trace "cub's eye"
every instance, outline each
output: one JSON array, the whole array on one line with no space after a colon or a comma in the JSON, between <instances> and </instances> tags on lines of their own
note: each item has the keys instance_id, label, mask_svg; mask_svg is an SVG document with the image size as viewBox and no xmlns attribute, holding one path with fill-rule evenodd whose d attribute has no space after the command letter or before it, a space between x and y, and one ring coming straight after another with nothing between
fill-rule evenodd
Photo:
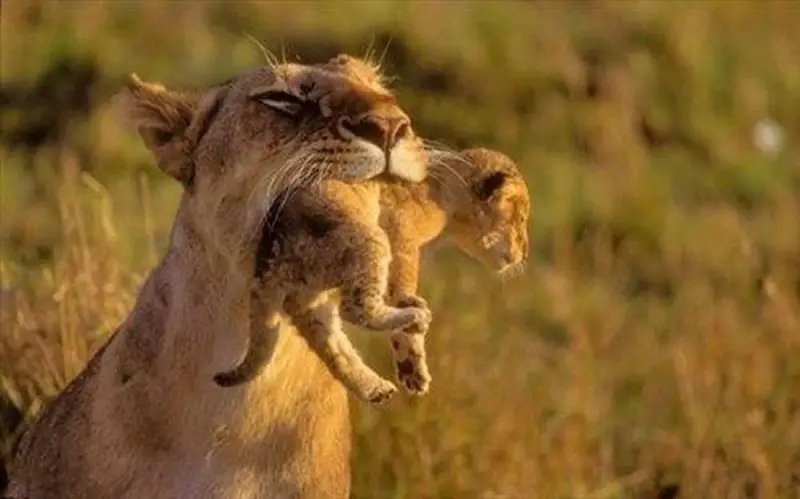
<instances>
[{"instance_id":1,"label":"cub's eye","mask_svg":"<svg viewBox=\"0 0 800 499\"><path fill-rule=\"evenodd\" d=\"M281 91L267 91L251 96L251 98L265 105L284 113L292 116L298 114L304 106L304 100L290 93Z\"/></svg>"}]
</instances>

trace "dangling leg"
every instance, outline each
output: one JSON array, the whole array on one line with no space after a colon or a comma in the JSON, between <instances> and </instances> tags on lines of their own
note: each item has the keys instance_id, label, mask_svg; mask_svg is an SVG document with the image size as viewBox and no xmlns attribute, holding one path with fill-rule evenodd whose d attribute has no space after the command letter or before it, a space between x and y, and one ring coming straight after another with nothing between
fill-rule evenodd
<instances>
[{"instance_id":1,"label":"dangling leg","mask_svg":"<svg viewBox=\"0 0 800 499\"><path fill-rule=\"evenodd\" d=\"M392 351L396 377L410 395L420 396L426 394L429 390L432 379L428 369L425 345L425 331L419 331L410 332L404 331L397 331L392 333L390 340Z\"/></svg>"},{"instance_id":2,"label":"dangling leg","mask_svg":"<svg viewBox=\"0 0 800 499\"><path fill-rule=\"evenodd\" d=\"M427 392L431 379L426 362L424 343L424 336L427 331L431 316L424 299L414 296L404 296L394 308L386 303L387 283L389 275L389 247L378 244L366 244L360 249L353 273L353 279L342 286L342 316L349 322L375 330L394 330L391 342L397 378L401 381L408 392L414 395L420 395Z\"/></svg>"},{"instance_id":3,"label":"dangling leg","mask_svg":"<svg viewBox=\"0 0 800 499\"><path fill-rule=\"evenodd\" d=\"M383 378L365 364L358 352L342 329L342 325L336 304L326 297L322 296L306 301L299 297L290 297L285 301L284 308L291 317L292 321L299 332L306 340L312 349L328 367L333 376L362 400L377 404L383 403L394 395L397 389L391 381Z\"/></svg>"},{"instance_id":4,"label":"dangling leg","mask_svg":"<svg viewBox=\"0 0 800 499\"><path fill-rule=\"evenodd\" d=\"M414 327L393 332L390 339L396 377L410 395L422 395L428 392L432 380L426 361L425 339L428 329L427 325L423 327ZM389 233L392 251L388 289L389 302L400 308L412 307L428 309L428 304L423 298L417 295L419 264L419 248L398 234Z\"/></svg>"}]
</instances>

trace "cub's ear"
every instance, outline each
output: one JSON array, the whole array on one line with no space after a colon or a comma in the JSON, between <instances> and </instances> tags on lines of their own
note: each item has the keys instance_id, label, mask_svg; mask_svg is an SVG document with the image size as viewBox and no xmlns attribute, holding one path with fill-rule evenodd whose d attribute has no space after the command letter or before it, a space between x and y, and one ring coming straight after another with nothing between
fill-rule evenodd
<instances>
[{"instance_id":1,"label":"cub's ear","mask_svg":"<svg viewBox=\"0 0 800 499\"><path fill-rule=\"evenodd\" d=\"M486 201L504 184L507 178L507 174L501 171L496 171L479 180L475 190L478 197L481 201Z\"/></svg>"},{"instance_id":2,"label":"cub's ear","mask_svg":"<svg viewBox=\"0 0 800 499\"><path fill-rule=\"evenodd\" d=\"M137 129L139 134L158 162L160 169L186 186L190 185L194 175L192 163L189 157L191 153L191 145L187 143L186 136L195 114L198 103L196 98L177 92L169 90L161 84L144 82L135 74L130 74L126 89L121 94L122 109L125 119Z\"/></svg>"}]
</instances>

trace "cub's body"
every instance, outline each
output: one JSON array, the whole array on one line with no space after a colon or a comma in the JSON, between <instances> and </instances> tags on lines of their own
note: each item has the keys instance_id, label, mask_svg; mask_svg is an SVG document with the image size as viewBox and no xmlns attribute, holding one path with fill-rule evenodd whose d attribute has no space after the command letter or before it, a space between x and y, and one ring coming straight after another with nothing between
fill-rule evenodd
<instances>
[{"instance_id":1,"label":"cub's body","mask_svg":"<svg viewBox=\"0 0 800 499\"><path fill-rule=\"evenodd\" d=\"M395 386L366 365L342 330L340 314L348 322L373 329L393 331L391 342L397 378L412 395L427 392L430 381L423 341L430 318L426 302L417 295L420 248L443 233L453 236L460 247L502 274L516 273L527 260L527 224L529 205L527 186L515 164L503 154L485 149L474 149L444 156L425 183L415 184L387 179L354 185L331 180L293 194L291 203L276 202L277 212L270 215L263 230L256 261L249 347L243 361L233 370L216 375L217 382L228 387L254 379L270 361L276 339L279 313L283 310L336 378L360 398L372 402L383 402L395 392ZM341 288L342 301L338 304L326 292Z\"/></svg>"},{"instance_id":2,"label":"cub's body","mask_svg":"<svg viewBox=\"0 0 800 499\"><path fill-rule=\"evenodd\" d=\"M380 403L397 391L393 383L381 377L364 363L341 328L341 317L351 323L374 330L386 331L407 329L424 330L431 317L427 308L410 303L402 308L387 305L385 300L391 255L388 237L379 225L381 181L370 181L355 185L328 179L318 185L287 192L279 197L265 220L255 257L255 279L251 305L250 342L243 361L233 369L214 376L220 386L234 386L254 379L269 362L273 354L282 315L286 315L336 378L363 400ZM339 292L336 300L332 292Z\"/></svg>"}]
</instances>

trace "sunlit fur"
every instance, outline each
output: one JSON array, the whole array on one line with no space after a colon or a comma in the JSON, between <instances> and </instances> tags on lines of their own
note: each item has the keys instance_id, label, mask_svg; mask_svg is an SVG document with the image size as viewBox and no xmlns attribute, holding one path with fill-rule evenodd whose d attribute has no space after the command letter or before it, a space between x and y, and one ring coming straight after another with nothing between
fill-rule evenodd
<instances>
[{"instance_id":1,"label":"sunlit fur","mask_svg":"<svg viewBox=\"0 0 800 499\"><path fill-rule=\"evenodd\" d=\"M521 171L509 157L497 151L483 148L468 149L457 153L438 147L432 148L427 181L417 184L391 182L383 190L381 200L382 214L381 225L389 234L394 253L402 252L402 248L418 248L443 234L452 239L462 250L494 271L500 276L517 275L526 265L529 249L528 222L531 210L529 191ZM416 294L416 282L411 289L393 280L397 293ZM498 180L490 184L490 192L482 191L492 177ZM406 255L401 255L399 262L405 261Z\"/></svg>"},{"instance_id":2,"label":"sunlit fur","mask_svg":"<svg viewBox=\"0 0 800 499\"><path fill-rule=\"evenodd\" d=\"M520 171L511 159L499 152L480 148L463 151L459 156L445 160L446 171L442 174L442 168L433 166L431 184L444 175L458 175L466 182L468 189L462 191L462 195L468 195L467 206L451 200L449 204L450 215L447 231L460 248L498 273L501 278L515 277L521 274L527 262L529 249L528 222L530 214L530 198L527 186ZM452 181L441 184L443 189L442 196L458 199L458 184ZM490 192L481 192L492 178L500 179L492 183Z\"/></svg>"},{"instance_id":3,"label":"sunlit fur","mask_svg":"<svg viewBox=\"0 0 800 499\"><path fill-rule=\"evenodd\" d=\"M410 328L416 331L426 330L431 316L426 306L415 306L414 302L392 307L385 301L391 252L386 234L379 225L381 181L374 180L356 185L333 180L323 180L319 186L299 189L280 211L269 217L261 238L256 258L249 344L241 362L231 369L217 374L214 379L220 386L231 387L256 379L267 367L274 354L282 316L286 315L335 377L362 400L380 404L397 391L393 383L383 378L366 365L342 329L341 319L372 330L388 332ZM415 395L425 391L427 386L407 386Z\"/></svg>"},{"instance_id":4,"label":"sunlit fur","mask_svg":"<svg viewBox=\"0 0 800 499\"><path fill-rule=\"evenodd\" d=\"M22 438L10 470L10 497L33 499L54 497L181 498L348 498L350 433L346 392L296 334L281 334L269 372L243 387L223 390L212 381L213 374L232 365L247 340L249 284L252 280L254 241L278 193L328 177L355 183L382 174L416 180L425 177L426 151L408 126L390 151L389 160L379 146L339 130L343 117L354 122L365 116L404 116L384 87L320 65L270 64L203 92L176 92L133 76L119 103L164 172L181 182L184 188L165 255L143 284L133 310L81 373L43 412ZM271 89L291 93L304 104L290 114L256 98Z\"/></svg>"},{"instance_id":5,"label":"sunlit fur","mask_svg":"<svg viewBox=\"0 0 800 499\"><path fill-rule=\"evenodd\" d=\"M524 269L528 256L528 221L530 214L530 200L527 186L520 170L509 157L499 152L482 148L468 149L455 154L440 146L431 146L431 161L426 182L412 185L396 182L389 183L381 193L381 225L387 233L392 249L389 291L390 303L398 303L417 296L419 273L420 249L441 235L448 236L464 251L486 265L504 279L520 275ZM423 339L418 335L410 335L399 332L392 335L392 346L397 377L422 376L424 385L430 382Z\"/></svg>"},{"instance_id":6,"label":"sunlit fur","mask_svg":"<svg viewBox=\"0 0 800 499\"><path fill-rule=\"evenodd\" d=\"M216 374L214 379L223 387L233 387L252 380L262 372L273 356L281 315L287 315L336 378L363 400L380 403L388 399L397 388L366 365L341 329L340 310L345 320L375 330L412 329L420 333L427 328L427 306L415 307L408 304L425 302L417 297L405 297L404 308L395 308L384 303L391 257L385 234L378 225L380 208L379 199L382 186L392 177L385 176L368 184L354 185L331 179L323 180L320 185L307 185L284 190L263 231L264 255L257 255L256 268L269 268L256 274L251 307L250 342L243 359L232 368ZM335 72L372 88L384 88L376 65L341 54L323 66L323 70ZM417 395L427 392L428 372L405 372L399 379L410 393ZM390 156L401 165L415 165L420 154L415 147L397 147ZM341 302L320 299L336 290L341 292ZM276 106L292 106L294 102L275 102ZM322 97L319 104L324 108L329 103Z\"/></svg>"},{"instance_id":7,"label":"sunlit fur","mask_svg":"<svg viewBox=\"0 0 800 499\"><path fill-rule=\"evenodd\" d=\"M268 365L274 352L278 324L277 315L285 312L334 376L363 400L382 403L394 394L395 386L366 365L343 331L340 316L351 323L377 330L397 330L392 339L396 377L412 396L427 393L431 380L426 361L423 336L427 331L428 321L415 323L412 334L401 331L412 324L419 309L427 311L426 301L417 295L419 249L443 232L455 237L458 244L504 278L519 273L526 263L528 248L527 223L530 208L527 186L513 161L501 153L485 149L470 149L457 154L433 147L429 181L414 185L398 182L373 182L356 186L326 180L321 189L304 188L294 197L295 203L280 214L271 230L263 264L270 269L256 276L249 345L241 363L214 378L224 386L234 386L255 379ZM334 287L342 287L342 302L328 296ZM383 303L388 281L390 304Z\"/></svg>"}]
</instances>

